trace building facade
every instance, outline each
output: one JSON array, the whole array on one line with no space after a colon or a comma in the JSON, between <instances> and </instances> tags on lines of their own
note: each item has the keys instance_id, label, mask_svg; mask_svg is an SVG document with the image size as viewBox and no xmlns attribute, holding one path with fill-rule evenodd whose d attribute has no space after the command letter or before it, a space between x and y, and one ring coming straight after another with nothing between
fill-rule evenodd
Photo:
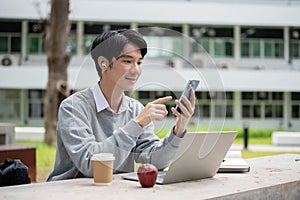
<instances>
[{"instance_id":1,"label":"building facade","mask_svg":"<svg viewBox=\"0 0 300 200\"><path fill-rule=\"evenodd\" d=\"M173 1L124 1L110 0L91 1L70 0L70 17L71 25L67 49L73 55L69 68L69 84L74 92L93 85L98 79L94 65L89 55L89 49L94 38L101 32L118 28L136 29L143 34L149 46L149 50L143 66L143 73L135 90L130 94L144 103L169 94L178 99L187 79L196 78L202 80L197 92L196 123L205 126L223 125L229 127L240 127L246 124L254 128L261 128L295 130L300 130L300 1L295 0L233 1L186 1L181 0ZM48 71L47 66L43 34L44 28L43 20L49 13L48 1L0 0L0 122L13 122L19 125L42 126L44 113L43 106ZM169 110L173 105L174 100L166 104ZM169 121L174 120L170 114Z\"/></svg>"}]
</instances>

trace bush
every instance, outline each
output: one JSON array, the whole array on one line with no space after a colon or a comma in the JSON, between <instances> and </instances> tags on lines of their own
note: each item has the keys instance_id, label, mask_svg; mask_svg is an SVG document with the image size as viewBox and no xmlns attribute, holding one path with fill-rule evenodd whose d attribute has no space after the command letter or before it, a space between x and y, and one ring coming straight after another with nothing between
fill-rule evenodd
<instances>
[{"instance_id":1,"label":"bush","mask_svg":"<svg viewBox=\"0 0 300 200\"><path fill-rule=\"evenodd\" d=\"M249 138L271 138L272 132L275 130L265 129L251 129L250 127L248 134ZM244 130L240 128L228 127L226 127L221 130L223 131L230 131L235 130L233 131L238 131L237 139L238 138L243 138ZM156 133L159 138L163 138L164 136L170 132L170 128L166 128L162 129L158 130L160 131L156 131ZM190 127L189 130L206 131L209 129L204 127L197 129L193 127Z\"/></svg>"}]
</instances>

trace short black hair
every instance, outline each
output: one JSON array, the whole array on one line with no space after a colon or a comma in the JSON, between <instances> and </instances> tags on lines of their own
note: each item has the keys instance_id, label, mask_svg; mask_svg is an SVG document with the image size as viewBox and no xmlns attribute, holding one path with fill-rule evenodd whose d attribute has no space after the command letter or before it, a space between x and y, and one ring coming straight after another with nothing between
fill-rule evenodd
<instances>
[{"instance_id":1,"label":"short black hair","mask_svg":"<svg viewBox=\"0 0 300 200\"><path fill-rule=\"evenodd\" d=\"M101 77L102 73L101 69L98 64L98 57L101 56L105 57L109 62L110 63L112 62L113 58L118 58L126 44L131 43L139 47L141 54L142 58L146 55L147 51L147 44L142 35L136 31L129 29L120 29L118 30L113 30L105 32L104 32L96 37L92 44L91 51L91 55L95 63L96 67L99 77Z\"/></svg>"}]
</instances>

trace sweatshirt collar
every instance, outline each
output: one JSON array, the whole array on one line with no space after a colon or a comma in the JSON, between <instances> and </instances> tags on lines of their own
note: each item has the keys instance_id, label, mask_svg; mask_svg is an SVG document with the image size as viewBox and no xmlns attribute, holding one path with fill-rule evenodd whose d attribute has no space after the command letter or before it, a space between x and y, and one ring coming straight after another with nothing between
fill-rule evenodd
<instances>
[{"instance_id":1,"label":"sweatshirt collar","mask_svg":"<svg viewBox=\"0 0 300 200\"><path fill-rule=\"evenodd\" d=\"M100 112L106 109L110 110L112 113L113 111L110 107L101 89L98 84L95 84L92 89L93 96L96 104L96 108L97 112ZM131 113L132 111L132 110L129 105L129 101L128 97L123 94L121 105L120 105L118 113L121 113L127 110L129 110Z\"/></svg>"}]
</instances>

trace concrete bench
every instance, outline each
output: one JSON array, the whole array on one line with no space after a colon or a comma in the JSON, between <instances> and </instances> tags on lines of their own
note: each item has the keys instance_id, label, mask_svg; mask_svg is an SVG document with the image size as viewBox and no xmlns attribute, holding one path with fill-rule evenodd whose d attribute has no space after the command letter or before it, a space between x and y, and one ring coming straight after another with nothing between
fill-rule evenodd
<instances>
[{"instance_id":1,"label":"concrete bench","mask_svg":"<svg viewBox=\"0 0 300 200\"><path fill-rule=\"evenodd\" d=\"M18 159L25 164L28 168L28 173L30 178L32 182L36 182L36 148L34 147L24 145L14 144L8 144L6 145L0 145L0 163L3 163L7 158L12 159Z\"/></svg>"},{"instance_id":2,"label":"concrete bench","mask_svg":"<svg viewBox=\"0 0 300 200\"><path fill-rule=\"evenodd\" d=\"M278 132L273 132L272 135L272 144L276 145L287 146L300 146L300 132L288 132L280 131Z\"/></svg>"},{"instance_id":3,"label":"concrete bench","mask_svg":"<svg viewBox=\"0 0 300 200\"><path fill-rule=\"evenodd\" d=\"M44 127L16 127L15 130L15 140L20 141L43 141L44 139L45 131Z\"/></svg>"},{"instance_id":4,"label":"concrete bench","mask_svg":"<svg viewBox=\"0 0 300 200\"><path fill-rule=\"evenodd\" d=\"M11 144L15 143L15 126L14 124L6 123L0 123L0 144Z\"/></svg>"}]
</instances>

